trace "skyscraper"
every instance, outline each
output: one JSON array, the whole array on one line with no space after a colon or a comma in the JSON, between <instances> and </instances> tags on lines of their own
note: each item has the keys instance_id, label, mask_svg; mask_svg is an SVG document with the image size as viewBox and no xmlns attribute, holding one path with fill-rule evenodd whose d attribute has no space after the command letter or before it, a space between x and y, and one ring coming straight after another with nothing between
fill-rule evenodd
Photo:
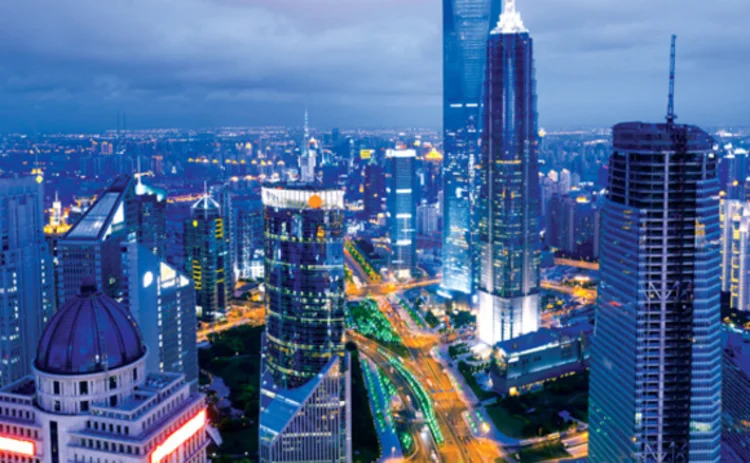
<instances>
[{"instance_id":1,"label":"skyscraper","mask_svg":"<svg viewBox=\"0 0 750 463\"><path fill-rule=\"evenodd\" d=\"M723 334L724 338L723 362L722 405L723 410L722 417L722 448L723 462L728 463L750 462L750 396L748 392L750 388L750 334L741 334L728 330Z\"/></svg>"},{"instance_id":2,"label":"skyscraper","mask_svg":"<svg viewBox=\"0 0 750 463\"><path fill-rule=\"evenodd\" d=\"M195 284L197 307L197 312L202 319L210 321L222 317L229 308L233 288L231 274L232 270L226 235L225 221L220 204L213 199L209 194L205 193L191 208L191 217L185 222L186 267Z\"/></svg>"},{"instance_id":3,"label":"skyscraper","mask_svg":"<svg viewBox=\"0 0 750 463\"><path fill-rule=\"evenodd\" d=\"M54 313L54 279L52 259L43 231L43 186L32 177L0 178L0 325L2 329L0 333L0 386L4 386L30 373L38 340L44 327Z\"/></svg>"},{"instance_id":4,"label":"skyscraper","mask_svg":"<svg viewBox=\"0 0 750 463\"><path fill-rule=\"evenodd\" d=\"M262 192L265 209L266 263L266 331L264 339L259 436L261 462L351 462L351 410L349 358L344 349L345 311L344 276L344 191L302 183L282 187L264 187Z\"/></svg>"},{"instance_id":5,"label":"skyscraper","mask_svg":"<svg viewBox=\"0 0 750 463\"><path fill-rule=\"evenodd\" d=\"M539 325L540 201L538 166L538 134L533 52L533 41L524 25L513 0L506 0L500 20L488 41L485 90L483 143L479 174L480 191L477 210L478 242L480 257L478 290L479 296L478 335L480 340L491 345L537 330Z\"/></svg>"},{"instance_id":6,"label":"skyscraper","mask_svg":"<svg viewBox=\"0 0 750 463\"><path fill-rule=\"evenodd\" d=\"M416 152L412 149L387 150L387 158L389 174L387 190L387 213L390 245L389 270L392 276L401 281L408 280L415 276L417 262L416 249L416 202L417 187L416 166Z\"/></svg>"},{"instance_id":7,"label":"skyscraper","mask_svg":"<svg viewBox=\"0 0 750 463\"><path fill-rule=\"evenodd\" d=\"M731 307L743 311L750 311L750 203L744 201L728 200L722 200L720 208L720 216L722 232L721 249L721 271L722 291L729 294Z\"/></svg>"},{"instance_id":8,"label":"skyscraper","mask_svg":"<svg viewBox=\"0 0 750 463\"><path fill-rule=\"evenodd\" d=\"M134 240L137 234L138 215L133 180L130 176L120 176L115 179L106 191L101 194L96 201L58 243L58 254L59 264L57 268L58 302L63 305L68 299L77 295L84 278L93 277L98 288L107 295L118 300L122 300L124 289L123 270L120 245L123 241Z\"/></svg>"},{"instance_id":9,"label":"skyscraper","mask_svg":"<svg viewBox=\"0 0 750 463\"><path fill-rule=\"evenodd\" d=\"M443 95L444 153L443 166L443 267L442 286L445 290L471 294L473 290L473 282L471 240L471 196L472 184L471 167L476 161L479 149L480 111L486 54L487 39L492 18L497 17L501 0L443 0Z\"/></svg>"},{"instance_id":10,"label":"skyscraper","mask_svg":"<svg viewBox=\"0 0 750 463\"><path fill-rule=\"evenodd\" d=\"M136 196L135 199L137 207L137 241L142 245L149 249L153 254L161 258L166 258L167 237L166 222L167 193L164 189L155 188L149 185L143 183L142 176L138 176L134 187Z\"/></svg>"},{"instance_id":11,"label":"skyscraper","mask_svg":"<svg viewBox=\"0 0 750 463\"><path fill-rule=\"evenodd\" d=\"M720 267L719 188L714 141L706 132L695 126L674 124L670 118L667 125L635 122L619 124L614 127L608 194L603 203L600 277L595 336L592 349L589 409L589 462L718 462L720 457L721 413Z\"/></svg>"}]
</instances>

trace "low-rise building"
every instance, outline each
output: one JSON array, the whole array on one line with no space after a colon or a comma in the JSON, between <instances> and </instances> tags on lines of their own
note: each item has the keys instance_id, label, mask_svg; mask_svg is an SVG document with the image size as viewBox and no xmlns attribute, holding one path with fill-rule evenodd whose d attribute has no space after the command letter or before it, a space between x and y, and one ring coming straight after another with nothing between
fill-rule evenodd
<instances>
[{"instance_id":1,"label":"low-rise building","mask_svg":"<svg viewBox=\"0 0 750 463\"><path fill-rule=\"evenodd\" d=\"M533 386L566 375L583 371L588 367L589 341L594 326L585 322L576 325L551 329L544 328L517 338L498 343L494 348L491 375L493 389L500 394L515 394L529 389Z\"/></svg>"},{"instance_id":2,"label":"low-rise building","mask_svg":"<svg viewBox=\"0 0 750 463\"><path fill-rule=\"evenodd\" d=\"M146 368L148 352L134 319L127 309L97 290L92 281L85 281L79 295L69 299L48 324L41 337L32 375L15 382L0 390L0 462L31 463L85 462L136 463L205 463L208 443L206 406L204 395L192 392L182 373L149 373Z\"/></svg>"}]
</instances>

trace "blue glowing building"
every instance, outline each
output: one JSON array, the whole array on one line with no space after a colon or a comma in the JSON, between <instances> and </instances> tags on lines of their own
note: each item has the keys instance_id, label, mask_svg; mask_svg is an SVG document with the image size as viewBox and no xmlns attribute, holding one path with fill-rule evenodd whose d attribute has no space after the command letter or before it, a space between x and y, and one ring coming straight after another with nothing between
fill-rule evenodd
<instances>
[{"instance_id":1,"label":"blue glowing building","mask_svg":"<svg viewBox=\"0 0 750 463\"><path fill-rule=\"evenodd\" d=\"M538 131L533 54L533 42L512 0L506 0L500 20L490 36L487 53L482 152L479 170L479 193L476 211L478 230L477 246L480 256L478 285L479 313L477 322L479 339L490 345L536 331L539 325L539 274L541 245L540 234L540 195L538 169Z\"/></svg>"},{"instance_id":2,"label":"blue glowing building","mask_svg":"<svg viewBox=\"0 0 750 463\"><path fill-rule=\"evenodd\" d=\"M478 158L480 123L480 108L485 67L487 38L490 28L491 18L496 18L499 11L500 0L443 0L443 55L444 91L443 113L444 135L443 186L443 267L442 288L447 291L468 294L473 292L472 220L471 212L472 166Z\"/></svg>"},{"instance_id":3,"label":"blue glowing building","mask_svg":"<svg viewBox=\"0 0 750 463\"><path fill-rule=\"evenodd\" d=\"M631 122L614 126L614 146L609 165L608 194L602 205L601 268L594 342L592 347L589 410L589 462L720 462L721 416L720 259L719 186L714 142L708 133L696 126Z\"/></svg>"},{"instance_id":4,"label":"blue glowing building","mask_svg":"<svg viewBox=\"0 0 750 463\"><path fill-rule=\"evenodd\" d=\"M344 191L306 182L282 187L267 187L262 190L265 217L266 257L265 286L266 331L264 336L259 435L261 462L351 462L351 414L349 358L344 349L345 318L344 263L345 222L344 217Z\"/></svg>"},{"instance_id":5,"label":"blue glowing building","mask_svg":"<svg viewBox=\"0 0 750 463\"><path fill-rule=\"evenodd\" d=\"M390 249L389 262L389 270L392 277L400 281L407 281L414 277L417 269L416 215L417 201L416 151L412 149L396 149L387 151L388 167L387 205L388 233Z\"/></svg>"}]
</instances>

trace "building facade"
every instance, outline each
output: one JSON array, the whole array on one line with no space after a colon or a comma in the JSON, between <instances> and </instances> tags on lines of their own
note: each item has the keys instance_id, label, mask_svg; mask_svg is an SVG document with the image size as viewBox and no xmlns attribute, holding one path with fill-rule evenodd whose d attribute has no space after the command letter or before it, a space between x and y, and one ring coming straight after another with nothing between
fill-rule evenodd
<instances>
[{"instance_id":1,"label":"building facade","mask_svg":"<svg viewBox=\"0 0 750 463\"><path fill-rule=\"evenodd\" d=\"M190 218L185 222L186 270L194 281L196 294L196 308L200 318L207 321L211 321L223 317L230 306L230 300L233 291L231 261L227 245L225 223L221 206L210 195L206 194L192 206Z\"/></svg>"},{"instance_id":2,"label":"building facade","mask_svg":"<svg viewBox=\"0 0 750 463\"><path fill-rule=\"evenodd\" d=\"M750 202L734 200L722 200L720 208L720 217L722 230L721 251L721 271L722 291L729 294L731 308L744 311L750 311L750 270Z\"/></svg>"},{"instance_id":3,"label":"building facade","mask_svg":"<svg viewBox=\"0 0 750 463\"><path fill-rule=\"evenodd\" d=\"M33 177L0 178L0 359L0 386L4 386L30 373L36 350L36 345L43 328L53 315L55 308L54 274L52 256L43 231L43 186Z\"/></svg>"},{"instance_id":4,"label":"building facade","mask_svg":"<svg viewBox=\"0 0 750 463\"><path fill-rule=\"evenodd\" d=\"M594 342L592 347L589 407L589 461L593 463L621 461L644 462L718 462L720 458L721 406L720 277L719 187L717 177L717 157L713 151L714 141L705 131L690 125L654 124L634 122L614 126L614 151L610 159L608 194L603 203L600 277Z\"/></svg>"},{"instance_id":5,"label":"building facade","mask_svg":"<svg viewBox=\"0 0 750 463\"><path fill-rule=\"evenodd\" d=\"M387 150L386 154L388 163L387 208L388 234L390 247L389 270L392 276L399 281L407 281L415 276L417 264L417 247L416 236L417 202L416 151L411 149Z\"/></svg>"},{"instance_id":6,"label":"building facade","mask_svg":"<svg viewBox=\"0 0 750 463\"><path fill-rule=\"evenodd\" d=\"M266 187L262 191L265 210L266 260L266 331L264 339L259 441L261 462L351 462L351 404L349 358L344 349L345 316L344 269L344 192L307 184L298 184L278 188Z\"/></svg>"},{"instance_id":7,"label":"building facade","mask_svg":"<svg viewBox=\"0 0 750 463\"><path fill-rule=\"evenodd\" d=\"M139 175L135 187L137 214L137 241L150 250L155 255L163 259L167 257L167 223L166 212L167 206L167 193L164 189L155 188L149 185L143 183L142 179Z\"/></svg>"},{"instance_id":8,"label":"building facade","mask_svg":"<svg viewBox=\"0 0 750 463\"><path fill-rule=\"evenodd\" d=\"M262 201L255 199L241 199L235 202L236 224L237 229L236 250L238 265L238 277L245 279L262 279L264 272L264 241L263 210Z\"/></svg>"},{"instance_id":9,"label":"building facade","mask_svg":"<svg viewBox=\"0 0 750 463\"><path fill-rule=\"evenodd\" d=\"M750 388L750 333L725 332L723 357L722 404L722 449L723 461L727 463L737 463L750 461L750 396L748 392Z\"/></svg>"},{"instance_id":10,"label":"building facade","mask_svg":"<svg viewBox=\"0 0 750 463\"><path fill-rule=\"evenodd\" d=\"M146 366L148 353L140 337L137 325L126 309L110 298L97 291L91 280L56 313L41 336L32 374L0 389L0 399L4 412L0 418L0 426L3 436L0 440L0 460L6 462L33 463L86 462L171 463L207 463L206 449L208 445L206 404L203 395L192 392L182 374L149 372Z\"/></svg>"},{"instance_id":11,"label":"building facade","mask_svg":"<svg viewBox=\"0 0 750 463\"><path fill-rule=\"evenodd\" d=\"M498 26L492 31L488 42L482 152L479 173L480 192L477 210L479 265L478 292L479 296L478 335L480 340L490 345L536 331L539 325L540 238L540 197L538 168L538 132L533 54L533 41L515 8L515 2L506 0Z\"/></svg>"},{"instance_id":12,"label":"building facade","mask_svg":"<svg viewBox=\"0 0 750 463\"><path fill-rule=\"evenodd\" d=\"M479 153L480 125L480 105L482 101L482 87L485 71L487 38L491 23L500 11L500 0L443 0L443 114L444 136L443 183L443 253L442 288L447 291L472 294L474 285L473 256L471 244L472 234L472 203L471 196L473 179L471 166L476 162Z\"/></svg>"},{"instance_id":13,"label":"building facade","mask_svg":"<svg viewBox=\"0 0 750 463\"><path fill-rule=\"evenodd\" d=\"M132 316L141 329L142 338L149 351L146 368L151 372L174 372L184 374L186 382L197 385L198 375L198 366L196 336L196 297L193 282L182 272L161 258L153 254L152 249L135 242L124 243L122 248L125 284L126 289L123 304L129 308Z\"/></svg>"}]
</instances>

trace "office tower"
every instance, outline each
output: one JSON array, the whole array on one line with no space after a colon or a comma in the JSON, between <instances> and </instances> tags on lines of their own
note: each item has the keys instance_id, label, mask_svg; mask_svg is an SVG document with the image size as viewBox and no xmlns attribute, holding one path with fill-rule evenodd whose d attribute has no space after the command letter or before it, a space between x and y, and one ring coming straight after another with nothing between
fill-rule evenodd
<instances>
[{"instance_id":1,"label":"office tower","mask_svg":"<svg viewBox=\"0 0 750 463\"><path fill-rule=\"evenodd\" d=\"M264 272L264 229L262 200L244 198L234 202L236 214L237 230L236 251L238 258L238 277L244 279L262 279Z\"/></svg>"},{"instance_id":2,"label":"office tower","mask_svg":"<svg viewBox=\"0 0 750 463\"><path fill-rule=\"evenodd\" d=\"M500 0L443 0L443 96L444 152L443 169L443 263L442 288L448 291L469 294L473 293L473 257L471 244L472 230L471 209L472 167L478 157L480 122L480 107L486 59L486 44L491 22L499 10Z\"/></svg>"},{"instance_id":3,"label":"office tower","mask_svg":"<svg viewBox=\"0 0 750 463\"><path fill-rule=\"evenodd\" d=\"M123 273L120 251L120 246L123 241L134 240L137 233L137 208L133 179L128 176L121 176L116 178L107 190L103 192L75 225L58 242L57 290L58 300L61 305L77 294L84 277L93 276L98 287L106 294L115 299L121 300L124 292Z\"/></svg>"},{"instance_id":4,"label":"office tower","mask_svg":"<svg viewBox=\"0 0 750 463\"><path fill-rule=\"evenodd\" d=\"M159 257L153 254L151 249L135 242L126 242L122 247L125 284L126 291L123 305L129 308L132 316L141 329L142 338L150 354L146 364L149 372L175 372L184 374L186 381L197 384L198 373L196 337L196 297L193 282L182 272Z\"/></svg>"},{"instance_id":5,"label":"office tower","mask_svg":"<svg viewBox=\"0 0 750 463\"><path fill-rule=\"evenodd\" d=\"M438 231L438 226L439 222L438 217L438 208L437 204L422 204L417 207L417 233L420 235L431 235Z\"/></svg>"},{"instance_id":6,"label":"office tower","mask_svg":"<svg viewBox=\"0 0 750 463\"><path fill-rule=\"evenodd\" d=\"M608 193L603 203L601 236L600 276L595 337L592 349L589 409L589 462L719 462L721 420L720 259L719 190L714 142L706 132L695 126L674 124L670 117L667 124L625 123L614 126Z\"/></svg>"},{"instance_id":7,"label":"office tower","mask_svg":"<svg viewBox=\"0 0 750 463\"><path fill-rule=\"evenodd\" d=\"M747 333L741 334L732 331L726 330L724 334L725 339L724 343L722 373L722 461L728 463L750 462L750 396L748 392L750 388L750 337Z\"/></svg>"},{"instance_id":8,"label":"office tower","mask_svg":"<svg viewBox=\"0 0 750 463\"><path fill-rule=\"evenodd\" d=\"M53 315L55 307L54 279L52 257L43 232L43 186L33 177L0 178L0 324L2 328L0 335L0 386L4 386L29 374L36 351L36 344L43 328Z\"/></svg>"},{"instance_id":9,"label":"office tower","mask_svg":"<svg viewBox=\"0 0 750 463\"><path fill-rule=\"evenodd\" d=\"M565 195L568 193L572 186L572 176L570 171L566 169L562 169L559 176L559 181L558 186L560 194Z\"/></svg>"},{"instance_id":10,"label":"office tower","mask_svg":"<svg viewBox=\"0 0 750 463\"><path fill-rule=\"evenodd\" d=\"M480 192L477 211L478 243L480 256L478 334L480 340L491 345L537 330L539 322L540 211L540 196L538 168L538 135L533 54L533 42L512 0L506 0L502 14L488 41L484 114L483 148L479 172Z\"/></svg>"},{"instance_id":11,"label":"office tower","mask_svg":"<svg viewBox=\"0 0 750 463\"><path fill-rule=\"evenodd\" d=\"M227 283L231 289L236 282L238 270L236 243L237 230L236 215L236 211L233 204L234 199L228 184L212 187L213 197L216 198L221 208L221 213L224 220L224 240L228 255L228 263Z\"/></svg>"},{"instance_id":12,"label":"office tower","mask_svg":"<svg viewBox=\"0 0 750 463\"><path fill-rule=\"evenodd\" d=\"M343 248L345 237L344 208L344 191L310 184L298 184L286 186L261 189L265 208L266 262L266 331L264 339L259 436L261 462L351 462L351 411L349 358L344 349L345 309Z\"/></svg>"},{"instance_id":13,"label":"office tower","mask_svg":"<svg viewBox=\"0 0 750 463\"><path fill-rule=\"evenodd\" d=\"M559 248L566 256L570 257L590 260L597 259L599 254L599 239L598 235L600 215L600 211L596 202L596 195L588 194L577 189L563 196L562 201L552 203L551 207L558 208L558 244ZM551 229L547 228L548 234Z\"/></svg>"},{"instance_id":14,"label":"office tower","mask_svg":"<svg viewBox=\"0 0 750 463\"><path fill-rule=\"evenodd\" d=\"M314 181L316 176L317 149L317 142L310 137L308 122L308 114L306 109L305 114L304 129L302 147L298 163L299 169L299 177L301 182L310 182Z\"/></svg>"},{"instance_id":15,"label":"office tower","mask_svg":"<svg viewBox=\"0 0 750 463\"><path fill-rule=\"evenodd\" d=\"M166 224L167 192L162 189L153 187L144 183L142 179L142 175L138 175L135 187L135 199L137 210L137 241L142 245L147 248L155 255L161 258L166 258L167 254L167 235Z\"/></svg>"},{"instance_id":16,"label":"office tower","mask_svg":"<svg viewBox=\"0 0 750 463\"><path fill-rule=\"evenodd\" d=\"M195 283L197 310L200 318L207 321L222 318L229 309L232 292L230 259L225 232L225 223L220 204L213 199L209 194L205 193L191 208L191 216L185 223L186 269Z\"/></svg>"},{"instance_id":17,"label":"office tower","mask_svg":"<svg viewBox=\"0 0 750 463\"><path fill-rule=\"evenodd\" d=\"M722 233L721 246L721 273L722 291L730 295L731 308L750 312L750 203L744 201L728 200L722 200L720 204L720 217Z\"/></svg>"},{"instance_id":18,"label":"office tower","mask_svg":"<svg viewBox=\"0 0 750 463\"><path fill-rule=\"evenodd\" d=\"M363 191L363 199L364 213L367 220L372 220L377 219L377 216L382 213L382 207L386 194L386 188L383 170L377 163L375 158L371 158L364 168Z\"/></svg>"},{"instance_id":19,"label":"office tower","mask_svg":"<svg viewBox=\"0 0 750 463\"><path fill-rule=\"evenodd\" d=\"M392 276L398 280L403 281L409 280L415 276L417 263L416 250L416 192L417 188L416 167L416 152L411 149L397 149L386 151L389 174L387 190L387 204L388 234L390 247L389 270Z\"/></svg>"},{"instance_id":20,"label":"office tower","mask_svg":"<svg viewBox=\"0 0 750 463\"><path fill-rule=\"evenodd\" d=\"M97 290L92 281L82 287L79 295L73 297L55 314L42 334L32 374L0 390L3 398L5 412L0 417L3 434L0 444L0 451L3 461L48 463L125 461L135 463L205 462L208 444L206 403L203 394L191 392L182 374L150 372L147 367L148 356L152 354L144 347L137 324L125 308Z\"/></svg>"},{"instance_id":21,"label":"office tower","mask_svg":"<svg viewBox=\"0 0 750 463\"><path fill-rule=\"evenodd\" d=\"M719 162L719 175L720 189L724 198L732 200L737 200L744 199L745 195L745 184L744 180L748 177L748 154L746 150L742 149L730 149L730 152L721 158Z\"/></svg>"}]
</instances>

